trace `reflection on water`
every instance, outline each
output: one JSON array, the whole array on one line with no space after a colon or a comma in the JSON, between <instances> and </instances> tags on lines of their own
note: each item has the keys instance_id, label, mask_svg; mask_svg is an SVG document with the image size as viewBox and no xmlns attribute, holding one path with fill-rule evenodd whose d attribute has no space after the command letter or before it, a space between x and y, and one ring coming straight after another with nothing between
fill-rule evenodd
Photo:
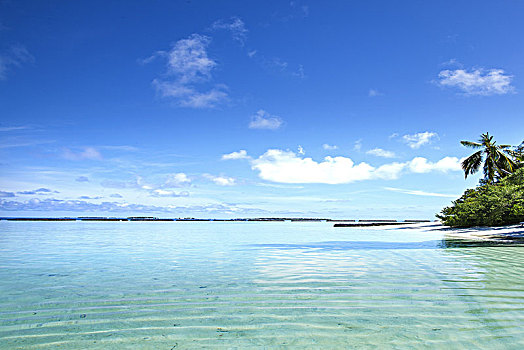
<instances>
[{"instance_id":1,"label":"reflection on water","mask_svg":"<svg viewBox=\"0 0 524 350\"><path fill-rule=\"evenodd\" d=\"M143 349L276 347L289 348L448 348L521 349L524 345L524 248L520 246L488 246L445 239L441 233L422 233L415 230L390 230L334 229L327 223L61 223L0 222L0 349L82 349Z\"/></svg>"}]
</instances>

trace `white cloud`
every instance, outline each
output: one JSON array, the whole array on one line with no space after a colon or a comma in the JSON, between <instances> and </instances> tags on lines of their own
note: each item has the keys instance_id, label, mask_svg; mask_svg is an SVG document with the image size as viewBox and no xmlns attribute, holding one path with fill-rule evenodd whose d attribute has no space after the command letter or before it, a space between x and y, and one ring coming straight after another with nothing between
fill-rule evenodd
<instances>
[{"instance_id":1,"label":"white cloud","mask_svg":"<svg viewBox=\"0 0 524 350\"><path fill-rule=\"evenodd\" d=\"M230 31L232 36L234 40L238 41L242 45L244 45L246 38L247 40L247 35L248 31L245 27L244 22L240 18L236 17L232 17L229 22L223 20L219 20L213 23L212 29L217 30L221 29Z\"/></svg>"},{"instance_id":2,"label":"white cloud","mask_svg":"<svg viewBox=\"0 0 524 350\"><path fill-rule=\"evenodd\" d=\"M421 196L441 197L450 198L455 198L460 197L457 195L445 194L429 192L424 191L420 190L412 190L404 189L389 187L385 187L386 190L391 191L407 194Z\"/></svg>"},{"instance_id":3,"label":"white cloud","mask_svg":"<svg viewBox=\"0 0 524 350\"><path fill-rule=\"evenodd\" d=\"M300 145L298 147L298 154L303 155L305 155L305 151L303 147Z\"/></svg>"},{"instance_id":4,"label":"white cloud","mask_svg":"<svg viewBox=\"0 0 524 350\"><path fill-rule=\"evenodd\" d=\"M247 155L247 151L245 150L239 150L241 151L234 152L227 154L222 155L222 160L228 160L245 159L249 159L251 158Z\"/></svg>"},{"instance_id":5,"label":"white cloud","mask_svg":"<svg viewBox=\"0 0 524 350\"><path fill-rule=\"evenodd\" d=\"M204 177L212 181L216 184L222 186L230 186L235 185L235 179L231 177L219 176L214 176L210 174L203 174Z\"/></svg>"},{"instance_id":6,"label":"white cloud","mask_svg":"<svg viewBox=\"0 0 524 350\"><path fill-rule=\"evenodd\" d=\"M21 130L30 129L30 127L28 126L11 126L7 127L0 127L0 132L7 132Z\"/></svg>"},{"instance_id":7,"label":"white cloud","mask_svg":"<svg viewBox=\"0 0 524 350\"><path fill-rule=\"evenodd\" d=\"M20 45L13 45L5 52L0 55L0 80L6 80L8 71L12 68L19 67L25 63L34 61L34 57L28 52L26 48Z\"/></svg>"},{"instance_id":8,"label":"white cloud","mask_svg":"<svg viewBox=\"0 0 524 350\"><path fill-rule=\"evenodd\" d=\"M354 146L354 150L359 151L361 151L362 147L362 139L358 139L360 140L355 141Z\"/></svg>"},{"instance_id":9,"label":"white cloud","mask_svg":"<svg viewBox=\"0 0 524 350\"><path fill-rule=\"evenodd\" d=\"M75 181L80 182L89 182L89 178L85 176L80 176L76 178Z\"/></svg>"},{"instance_id":10,"label":"white cloud","mask_svg":"<svg viewBox=\"0 0 524 350\"><path fill-rule=\"evenodd\" d=\"M271 148L258 158L251 161L252 169L259 171L259 177L265 180L280 183L310 183L341 184L364 180L379 179L398 179L403 172L424 173L431 171L439 171L443 172L454 171L461 171L459 159L454 157L445 157L434 164L423 157L419 157L407 162L395 162L383 165L379 167L374 167L364 162L356 164L349 158L343 157L325 157L320 163L310 158L303 158L291 151L285 151Z\"/></svg>"},{"instance_id":11,"label":"white cloud","mask_svg":"<svg viewBox=\"0 0 524 350\"><path fill-rule=\"evenodd\" d=\"M456 157L446 157L442 159L435 163L433 163L422 157L416 157L407 164L410 170L415 173L427 173L431 171L449 172L450 171L461 171L461 161Z\"/></svg>"},{"instance_id":12,"label":"white cloud","mask_svg":"<svg viewBox=\"0 0 524 350\"><path fill-rule=\"evenodd\" d=\"M277 129L281 127L283 123L283 121L280 117L271 115L264 110L260 110L255 113L252 117L251 121L249 124L249 128L254 129L266 129L273 130Z\"/></svg>"},{"instance_id":13,"label":"white cloud","mask_svg":"<svg viewBox=\"0 0 524 350\"><path fill-rule=\"evenodd\" d=\"M181 187L188 186L191 182L190 178L184 173L175 173L173 174L169 174L165 182L163 187L169 188L176 187Z\"/></svg>"},{"instance_id":14,"label":"white cloud","mask_svg":"<svg viewBox=\"0 0 524 350\"><path fill-rule=\"evenodd\" d=\"M384 94L380 92L376 89L369 89L368 94L369 97L372 97L383 96Z\"/></svg>"},{"instance_id":15,"label":"white cloud","mask_svg":"<svg viewBox=\"0 0 524 350\"><path fill-rule=\"evenodd\" d=\"M423 132L410 135L405 135L402 137L404 142L408 144L407 145L413 149L417 149L426 144L428 144L432 142L432 140L438 138L438 134L434 132L430 132L426 131L427 132Z\"/></svg>"},{"instance_id":16,"label":"white cloud","mask_svg":"<svg viewBox=\"0 0 524 350\"><path fill-rule=\"evenodd\" d=\"M380 157L387 158L395 158L396 156L394 152L385 150L380 148L377 148L366 151L368 152L365 153L368 154Z\"/></svg>"},{"instance_id":17,"label":"white cloud","mask_svg":"<svg viewBox=\"0 0 524 350\"><path fill-rule=\"evenodd\" d=\"M167 61L167 75L174 78L169 80L157 79L153 79L153 85L162 96L172 98L181 106L195 108L211 108L227 99L227 86L219 83L208 89L196 88L195 85L209 82L212 78L212 70L218 65L215 61L208 57L207 48L211 41L209 37L197 34L193 34L187 38L177 41L169 52L160 51L142 62L147 63L156 57L164 57Z\"/></svg>"},{"instance_id":18,"label":"white cloud","mask_svg":"<svg viewBox=\"0 0 524 350\"><path fill-rule=\"evenodd\" d=\"M183 191L179 193L172 191L160 189L156 189L151 192L151 195L154 197L185 197L189 196L189 192L185 191Z\"/></svg>"},{"instance_id":19,"label":"white cloud","mask_svg":"<svg viewBox=\"0 0 524 350\"><path fill-rule=\"evenodd\" d=\"M175 99L180 106L194 108L213 108L227 99L228 95L226 86L221 84L214 87L207 91L199 91L191 86L184 85L179 82L163 81L154 79L153 84L163 97L170 97Z\"/></svg>"},{"instance_id":20,"label":"white cloud","mask_svg":"<svg viewBox=\"0 0 524 350\"><path fill-rule=\"evenodd\" d=\"M99 146L99 148L104 149L116 151L118 151L133 152L138 151L138 148L133 146L125 145L106 145L104 146Z\"/></svg>"},{"instance_id":21,"label":"white cloud","mask_svg":"<svg viewBox=\"0 0 524 350\"><path fill-rule=\"evenodd\" d=\"M168 61L168 72L172 74L177 75L182 83L190 83L202 79L206 80L210 78L212 69L218 64L215 61L208 57L207 48L211 40L209 37L197 34L193 34L186 39L182 39L176 42L171 50L167 53Z\"/></svg>"},{"instance_id":22,"label":"white cloud","mask_svg":"<svg viewBox=\"0 0 524 350\"><path fill-rule=\"evenodd\" d=\"M102 156L95 148L91 147L85 147L83 151L80 151L76 152L71 150L67 148L64 149L63 152L62 156L66 159L71 160L101 160Z\"/></svg>"},{"instance_id":23,"label":"white cloud","mask_svg":"<svg viewBox=\"0 0 524 350\"><path fill-rule=\"evenodd\" d=\"M324 150L334 150L338 149L338 146L335 145L323 144L322 147Z\"/></svg>"},{"instance_id":24,"label":"white cloud","mask_svg":"<svg viewBox=\"0 0 524 350\"><path fill-rule=\"evenodd\" d=\"M355 181L369 179L374 168L365 163L355 165L351 159L342 157L326 157L323 162L319 163L310 158L301 158L291 151L284 151L275 149L271 149L252 162L252 168L259 171L259 176L265 180L282 183L321 183L334 184L347 183Z\"/></svg>"},{"instance_id":25,"label":"white cloud","mask_svg":"<svg viewBox=\"0 0 524 350\"><path fill-rule=\"evenodd\" d=\"M457 69L455 70L444 70L439 73L438 77L439 79L437 83L441 86L456 88L466 95L479 95L486 96L499 94L505 94L514 92L514 88L511 84L513 76L505 74L504 70L500 69L489 69L491 70L476 69L469 72L462 69Z\"/></svg>"}]
</instances>

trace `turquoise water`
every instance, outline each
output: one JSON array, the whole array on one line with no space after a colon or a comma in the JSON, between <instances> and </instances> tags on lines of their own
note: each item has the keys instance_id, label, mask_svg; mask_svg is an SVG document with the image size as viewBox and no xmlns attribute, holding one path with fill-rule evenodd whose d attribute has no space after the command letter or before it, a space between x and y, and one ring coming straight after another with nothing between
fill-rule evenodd
<instances>
[{"instance_id":1,"label":"turquoise water","mask_svg":"<svg viewBox=\"0 0 524 350\"><path fill-rule=\"evenodd\" d=\"M442 232L424 233L411 229L376 229L333 228L331 223L243 222L0 222L0 349L162 349L213 348L365 348L524 349L524 246L476 246L448 248Z\"/></svg>"}]
</instances>

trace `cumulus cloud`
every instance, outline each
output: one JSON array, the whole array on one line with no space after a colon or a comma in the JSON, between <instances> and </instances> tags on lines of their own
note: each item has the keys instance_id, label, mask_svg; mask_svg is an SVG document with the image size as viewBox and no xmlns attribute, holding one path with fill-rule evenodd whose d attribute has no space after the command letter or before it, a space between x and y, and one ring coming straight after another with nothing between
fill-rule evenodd
<instances>
[{"instance_id":1,"label":"cumulus cloud","mask_svg":"<svg viewBox=\"0 0 524 350\"><path fill-rule=\"evenodd\" d=\"M70 160L101 160L102 156L99 151L92 147L86 147L81 151L74 151L70 149L66 148L63 151L63 155L62 153L63 158Z\"/></svg>"},{"instance_id":2,"label":"cumulus cloud","mask_svg":"<svg viewBox=\"0 0 524 350\"><path fill-rule=\"evenodd\" d=\"M283 121L280 117L272 115L263 110L258 110L256 114L252 116L251 121L249 124L249 128L254 129L266 129L273 130L277 129L281 127L283 123Z\"/></svg>"},{"instance_id":3,"label":"cumulus cloud","mask_svg":"<svg viewBox=\"0 0 524 350\"><path fill-rule=\"evenodd\" d=\"M443 70L439 73L437 82L439 86L455 88L460 91L465 95L480 95L484 96L495 95L500 95L514 92L514 88L511 83L513 77L507 74L501 69L492 69L488 70L480 69L475 69L471 71L460 69L454 70Z\"/></svg>"},{"instance_id":4,"label":"cumulus cloud","mask_svg":"<svg viewBox=\"0 0 524 350\"><path fill-rule=\"evenodd\" d=\"M427 132L423 132L414 134L408 134L403 136L402 138L405 143L411 148L413 149L417 149L424 145L431 143L434 139L438 139L438 134L434 132L425 131Z\"/></svg>"},{"instance_id":5,"label":"cumulus cloud","mask_svg":"<svg viewBox=\"0 0 524 350\"><path fill-rule=\"evenodd\" d=\"M424 191L420 190L413 190L397 188L389 187L385 187L386 190L391 191L407 194L421 196L441 197L450 198L455 198L460 197L457 195L445 194L429 192Z\"/></svg>"},{"instance_id":6,"label":"cumulus cloud","mask_svg":"<svg viewBox=\"0 0 524 350\"><path fill-rule=\"evenodd\" d=\"M286 183L325 183L332 184L347 183L370 178L370 174L374 168L365 163L355 165L351 159L342 157L326 157L323 162L319 163L310 158L299 158L294 152L271 149L252 162L252 168L259 171L259 175L262 179L275 182Z\"/></svg>"},{"instance_id":7,"label":"cumulus cloud","mask_svg":"<svg viewBox=\"0 0 524 350\"><path fill-rule=\"evenodd\" d=\"M25 63L29 63L34 62L34 58L28 51L24 46L18 45L13 45L6 51L0 54L0 80L4 80L7 79L7 73L13 68L17 68L21 66Z\"/></svg>"},{"instance_id":8,"label":"cumulus cloud","mask_svg":"<svg viewBox=\"0 0 524 350\"><path fill-rule=\"evenodd\" d=\"M175 173L173 174L169 174L165 182L163 187L169 188L174 187L182 187L187 186L191 184L191 179L184 173Z\"/></svg>"},{"instance_id":9,"label":"cumulus cloud","mask_svg":"<svg viewBox=\"0 0 524 350\"><path fill-rule=\"evenodd\" d=\"M172 79L157 79L153 80L153 85L162 96L173 98L180 106L196 108L211 108L227 99L227 86L222 84L218 84L208 89L203 89L202 84L212 80L212 71L218 64L208 56L207 48L211 41L209 37L197 34L193 34L187 38L179 40L175 43L169 52L160 51L142 62L147 63L157 57L161 57L167 60L167 75Z\"/></svg>"},{"instance_id":10,"label":"cumulus cloud","mask_svg":"<svg viewBox=\"0 0 524 350\"><path fill-rule=\"evenodd\" d=\"M237 17L231 17L228 21L220 20L214 22L212 26L212 30L226 30L230 32L233 39L238 42L243 46L247 38L248 31L245 27L245 23L241 19Z\"/></svg>"},{"instance_id":11,"label":"cumulus cloud","mask_svg":"<svg viewBox=\"0 0 524 350\"><path fill-rule=\"evenodd\" d=\"M249 159L251 158L247 155L247 151L245 150L239 150L241 151L234 152L227 154L222 155L221 159L224 160L228 160L245 159Z\"/></svg>"},{"instance_id":12,"label":"cumulus cloud","mask_svg":"<svg viewBox=\"0 0 524 350\"><path fill-rule=\"evenodd\" d=\"M115 194L112 194L108 197L115 198L123 198L123 196L117 193L113 193Z\"/></svg>"},{"instance_id":13,"label":"cumulus cloud","mask_svg":"<svg viewBox=\"0 0 524 350\"><path fill-rule=\"evenodd\" d=\"M396 156L394 152L385 150L380 148L376 148L369 150L365 153L372 155L385 158L395 158Z\"/></svg>"},{"instance_id":14,"label":"cumulus cloud","mask_svg":"<svg viewBox=\"0 0 524 350\"><path fill-rule=\"evenodd\" d=\"M78 197L78 199L83 199L90 200L88 199L95 200L100 199L104 197L98 196L87 196L85 195L83 196Z\"/></svg>"},{"instance_id":15,"label":"cumulus cloud","mask_svg":"<svg viewBox=\"0 0 524 350\"><path fill-rule=\"evenodd\" d=\"M461 161L456 157L446 157L442 159L437 162L433 163L422 157L416 157L408 163L409 168L412 172L417 173L427 173L433 171L447 172L452 171L461 171Z\"/></svg>"},{"instance_id":16,"label":"cumulus cloud","mask_svg":"<svg viewBox=\"0 0 524 350\"><path fill-rule=\"evenodd\" d=\"M235 185L235 179L231 177L221 176L216 176L209 174L203 174L204 177L212 181L216 184L222 186L231 186Z\"/></svg>"},{"instance_id":17,"label":"cumulus cloud","mask_svg":"<svg viewBox=\"0 0 524 350\"><path fill-rule=\"evenodd\" d=\"M80 176L76 178L75 181L80 182L89 182L89 178L85 176Z\"/></svg>"},{"instance_id":18,"label":"cumulus cloud","mask_svg":"<svg viewBox=\"0 0 524 350\"><path fill-rule=\"evenodd\" d=\"M15 197L15 194L12 192L0 191L0 198L6 198Z\"/></svg>"},{"instance_id":19,"label":"cumulus cloud","mask_svg":"<svg viewBox=\"0 0 524 350\"><path fill-rule=\"evenodd\" d=\"M460 159L453 157L446 157L435 163L431 162L424 158L419 157L407 162L396 162L383 165L379 167L374 167L364 162L356 164L348 157L325 157L320 163L310 158L304 158L297 156L294 152L275 149L270 149L258 158L251 161L252 169L259 171L259 177L265 180L281 183L310 183L341 184L373 179L396 179L404 172L423 173L431 171L439 171L443 172L454 171L460 171Z\"/></svg>"},{"instance_id":20,"label":"cumulus cloud","mask_svg":"<svg viewBox=\"0 0 524 350\"><path fill-rule=\"evenodd\" d=\"M338 148L339 147L335 145L323 144L322 147L324 150L337 150Z\"/></svg>"}]
</instances>

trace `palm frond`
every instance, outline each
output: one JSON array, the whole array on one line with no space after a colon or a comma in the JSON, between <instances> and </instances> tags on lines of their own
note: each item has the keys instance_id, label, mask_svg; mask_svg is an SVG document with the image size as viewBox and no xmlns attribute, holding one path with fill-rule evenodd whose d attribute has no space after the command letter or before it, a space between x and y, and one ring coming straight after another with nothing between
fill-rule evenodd
<instances>
[{"instance_id":1,"label":"palm frond","mask_svg":"<svg viewBox=\"0 0 524 350\"><path fill-rule=\"evenodd\" d=\"M476 173L479 170L482 163L482 151L478 151L473 154L462 161L461 165L463 170L464 170L466 179L468 175Z\"/></svg>"},{"instance_id":2,"label":"palm frond","mask_svg":"<svg viewBox=\"0 0 524 350\"><path fill-rule=\"evenodd\" d=\"M483 144L470 141L460 141L461 144L467 147L474 148L481 148Z\"/></svg>"}]
</instances>

